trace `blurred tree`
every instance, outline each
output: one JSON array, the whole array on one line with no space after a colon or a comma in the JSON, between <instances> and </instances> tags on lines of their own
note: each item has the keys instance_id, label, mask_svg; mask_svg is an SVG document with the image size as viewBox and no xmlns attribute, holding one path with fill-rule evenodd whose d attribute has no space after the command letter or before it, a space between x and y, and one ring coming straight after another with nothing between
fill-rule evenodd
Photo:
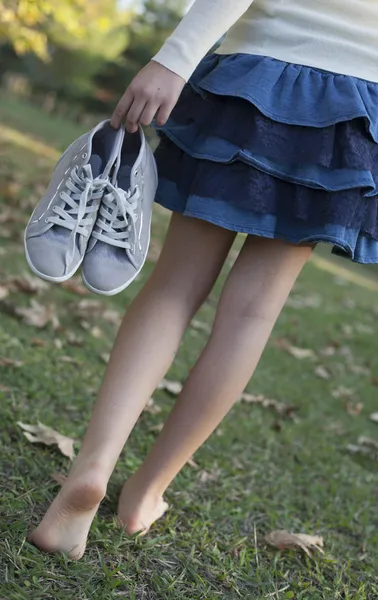
<instances>
[{"instance_id":1,"label":"blurred tree","mask_svg":"<svg viewBox=\"0 0 378 600\"><path fill-rule=\"evenodd\" d=\"M126 25L132 16L130 11L117 11L116 2L105 0L0 0L0 40L10 43L18 55L33 53L43 60L48 60L50 56L51 42L59 41L60 45L66 45L70 47L85 48L96 52L103 51L110 57L119 51L119 34L115 40L110 34L121 25ZM107 44L98 45L99 36L106 37Z\"/></svg>"},{"instance_id":2,"label":"blurred tree","mask_svg":"<svg viewBox=\"0 0 378 600\"><path fill-rule=\"evenodd\" d=\"M117 61L108 62L104 65L96 79L100 87L107 92L108 99L113 99L124 91L125 87L142 67L147 64L158 51L180 21L188 4L188 0L145 0L140 10L131 21L128 28L128 43L122 55Z\"/></svg>"}]
</instances>

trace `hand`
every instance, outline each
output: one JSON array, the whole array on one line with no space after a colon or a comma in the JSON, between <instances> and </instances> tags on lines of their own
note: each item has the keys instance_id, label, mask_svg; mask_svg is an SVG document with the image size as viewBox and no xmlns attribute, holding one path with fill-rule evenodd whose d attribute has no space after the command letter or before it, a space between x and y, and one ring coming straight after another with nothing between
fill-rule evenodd
<instances>
[{"instance_id":1,"label":"hand","mask_svg":"<svg viewBox=\"0 0 378 600\"><path fill-rule=\"evenodd\" d=\"M111 125L118 130L123 119L126 119L126 128L129 133L135 133L138 129L139 123L146 126L150 125L156 114L156 121L159 126L164 125L167 121L178 100L186 81L178 75L156 62L152 61L138 73L124 93L117 105L111 119Z\"/></svg>"}]
</instances>

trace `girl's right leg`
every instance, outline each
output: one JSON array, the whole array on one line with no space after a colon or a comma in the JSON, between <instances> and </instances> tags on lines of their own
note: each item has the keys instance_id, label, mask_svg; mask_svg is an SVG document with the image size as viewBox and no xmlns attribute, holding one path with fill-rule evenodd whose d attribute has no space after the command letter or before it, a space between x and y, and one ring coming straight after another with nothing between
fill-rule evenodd
<instances>
[{"instance_id":1,"label":"girl's right leg","mask_svg":"<svg viewBox=\"0 0 378 600\"><path fill-rule=\"evenodd\" d=\"M163 250L151 278L129 308L122 324L113 349L107 371L79 454L64 486L46 514L42 522L31 537L31 541L45 551L63 551L73 558L80 558L84 551L88 531L99 504L105 494L108 481L121 451L142 410L159 382L165 375L179 346L183 334L191 319L212 289L227 256L236 234L202 221L175 214L172 219Z\"/></svg>"}]
</instances>

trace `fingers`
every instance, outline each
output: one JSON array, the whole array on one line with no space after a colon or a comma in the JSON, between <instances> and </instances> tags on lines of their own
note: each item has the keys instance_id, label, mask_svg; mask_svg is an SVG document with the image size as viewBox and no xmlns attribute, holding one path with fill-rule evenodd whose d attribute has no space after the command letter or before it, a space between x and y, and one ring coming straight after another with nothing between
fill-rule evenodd
<instances>
[{"instance_id":1,"label":"fingers","mask_svg":"<svg viewBox=\"0 0 378 600\"><path fill-rule=\"evenodd\" d=\"M111 118L110 125L116 129L119 129L122 121L125 117L133 103L134 99L133 95L129 88L128 88L124 94L121 98L116 107Z\"/></svg>"},{"instance_id":2,"label":"fingers","mask_svg":"<svg viewBox=\"0 0 378 600\"><path fill-rule=\"evenodd\" d=\"M162 126L166 124L174 107L175 106L167 103L163 103L160 107L156 115L156 121L157 125L161 127Z\"/></svg>"},{"instance_id":3,"label":"fingers","mask_svg":"<svg viewBox=\"0 0 378 600\"><path fill-rule=\"evenodd\" d=\"M142 113L144 112L146 106L146 102L142 99L135 98L126 116L126 128L129 133L134 133L138 130L138 126L140 122Z\"/></svg>"},{"instance_id":4,"label":"fingers","mask_svg":"<svg viewBox=\"0 0 378 600\"><path fill-rule=\"evenodd\" d=\"M140 118L140 122L141 124L146 126L150 125L154 118L158 110L159 110L160 104L158 101L149 101L145 106Z\"/></svg>"}]
</instances>

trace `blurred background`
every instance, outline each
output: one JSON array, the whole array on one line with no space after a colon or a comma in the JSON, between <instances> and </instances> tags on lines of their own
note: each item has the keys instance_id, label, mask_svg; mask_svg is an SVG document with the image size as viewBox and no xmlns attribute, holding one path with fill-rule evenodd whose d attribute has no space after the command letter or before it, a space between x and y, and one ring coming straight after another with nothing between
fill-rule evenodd
<instances>
[{"instance_id":1,"label":"blurred background","mask_svg":"<svg viewBox=\"0 0 378 600\"><path fill-rule=\"evenodd\" d=\"M184 0L147 0L141 1L113 0L0 0L0 85L2 89L39 105L44 111L58 114L88 125L92 124L94 117L108 115L132 78L160 48L181 17L188 2Z\"/></svg>"}]
</instances>

